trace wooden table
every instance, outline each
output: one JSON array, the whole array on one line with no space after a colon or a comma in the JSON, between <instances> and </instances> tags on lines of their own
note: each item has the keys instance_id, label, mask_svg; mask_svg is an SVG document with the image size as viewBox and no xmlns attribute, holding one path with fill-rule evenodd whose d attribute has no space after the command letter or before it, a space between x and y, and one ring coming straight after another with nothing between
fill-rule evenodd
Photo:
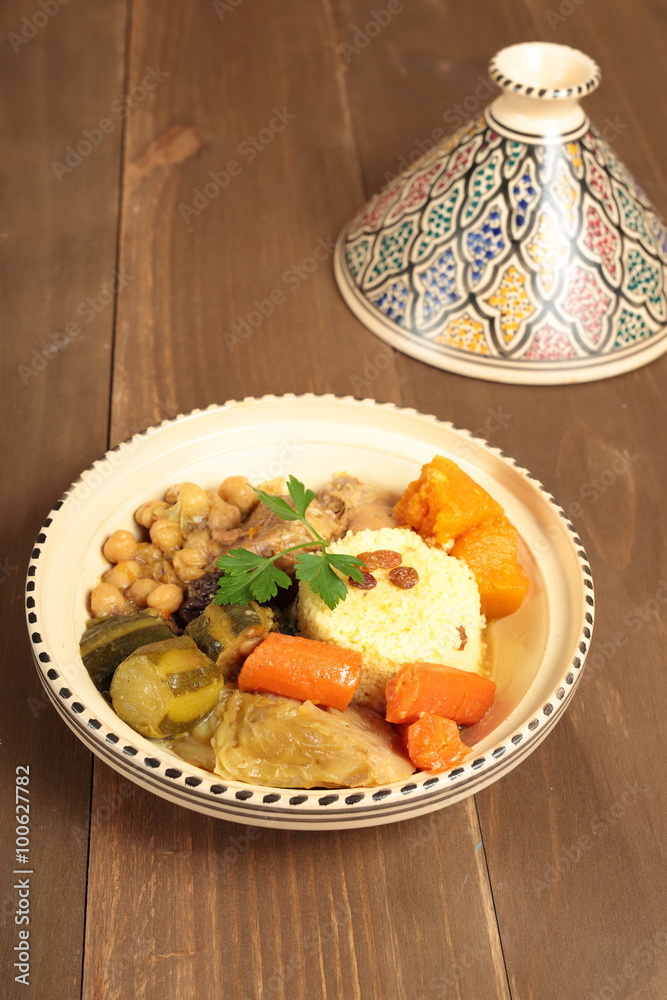
<instances>
[{"instance_id":1,"label":"wooden table","mask_svg":"<svg viewBox=\"0 0 667 1000\"><path fill-rule=\"evenodd\" d=\"M2 6L3 197L0 243L5 272L2 392L4 518L0 563L3 605L2 858L3 996L95 1000L210 998L292 1000L507 1000L663 1000L667 995L665 672L665 358L629 375L588 385L547 389L490 384L440 372L399 354L388 350L353 318L335 289L329 252L341 225L443 118L471 114L490 54L505 44L535 38L577 45L599 61L604 83L586 106L662 213L667 215L667 108L664 71L667 5L659 0L430 0L400 0L388 25L373 35L364 26L387 5L360 0L162 0L15 0ZM573 705L553 734L519 768L473 799L405 824L343 833L259 831L202 817L152 797L91 758L43 698L26 641L22 596L26 560L46 510L84 466L134 430L192 408L243 396L294 391L352 392L419 408L485 434L535 473L573 516L593 563L599 615L590 662ZM30 766L32 863L30 990L14 982L14 779L17 766ZM284 293L250 341L234 344L233 328L277 289ZM324 260L311 272L299 269L319 245Z\"/></svg>"}]
</instances>

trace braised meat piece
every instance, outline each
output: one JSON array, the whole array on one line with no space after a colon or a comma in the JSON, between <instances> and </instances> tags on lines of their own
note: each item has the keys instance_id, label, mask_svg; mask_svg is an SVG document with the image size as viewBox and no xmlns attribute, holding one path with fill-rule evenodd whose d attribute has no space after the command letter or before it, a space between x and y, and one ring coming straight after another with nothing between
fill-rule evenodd
<instances>
[{"instance_id":1,"label":"braised meat piece","mask_svg":"<svg viewBox=\"0 0 667 1000\"><path fill-rule=\"evenodd\" d=\"M341 534L345 534L348 530L355 533L362 530L377 530L384 527L397 527L398 523L393 512L393 508L398 499L397 495L386 489L361 482L354 477L344 474L339 474L318 493L318 499L325 508L335 514L339 521Z\"/></svg>"},{"instance_id":2,"label":"braised meat piece","mask_svg":"<svg viewBox=\"0 0 667 1000\"><path fill-rule=\"evenodd\" d=\"M312 541L312 535L300 521L285 521L260 502L236 531L242 533L224 549L243 548L267 558L292 546ZM324 539L328 541L337 539L342 535L341 526L334 513L323 506L317 499L310 503L306 516L308 520ZM288 573L293 573L297 553L291 553L276 561L276 566ZM283 498L290 501L288 496Z\"/></svg>"}]
</instances>

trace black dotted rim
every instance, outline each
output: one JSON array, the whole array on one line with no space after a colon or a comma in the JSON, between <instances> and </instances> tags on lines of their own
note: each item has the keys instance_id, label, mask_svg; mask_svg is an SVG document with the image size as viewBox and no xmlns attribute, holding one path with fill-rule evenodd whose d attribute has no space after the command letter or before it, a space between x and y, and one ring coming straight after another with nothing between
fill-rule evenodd
<instances>
[{"instance_id":1,"label":"black dotted rim","mask_svg":"<svg viewBox=\"0 0 667 1000\"><path fill-rule=\"evenodd\" d=\"M573 97L582 97L594 90L600 84L601 74L599 67L594 62L592 74L587 80L576 86L564 88L540 88L521 83L502 72L498 65L498 57L502 54L498 52L489 65L489 76L498 86L505 90L519 95L541 99L569 99Z\"/></svg>"},{"instance_id":2,"label":"black dotted rim","mask_svg":"<svg viewBox=\"0 0 667 1000\"><path fill-rule=\"evenodd\" d=\"M35 662L48 695L73 730L97 755L115 765L141 784L150 786L184 805L192 804L192 796L206 800L206 810L237 820L239 806L254 817L258 810L263 814L308 823L326 815L355 822L364 815L408 816L432 802L444 804L469 794L488 782L491 768L494 778L512 768L537 745L535 734L539 728L541 737L554 725L577 686L592 632L594 603L592 594L585 594L587 609L576 654L552 697L536 717L482 757L438 775L413 776L407 784L378 789L362 789L324 794L317 792L294 794L294 790L269 790L265 787L249 788L233 782L226 787L214 775L191 773L155 756L146 756L147 745L137 746L123 742L99 720L87 714L86 708L61 681L58 670L42 666L52 661L39 631L30 631ZM592 591L591 572L583 546L570 521L539 481L507 454L478 435L431 415L421 414L417 410L367 399L305 393L246 398L181 414L135 435L114 449L187 418L215 410L223 410L251 402L272 402L299 397L364 405L416 416L451 430L490 451L536 486L562 519L571 539L585 587ZM26 615L33 613L36 565L40 552L36 547L29 567L26 585ZM43 527L49 529L58 510L82 480L81 476L55 504ZM48 542L48 530L39 534L40 545ZM82 475L104 462L107 456L93 463ZM399 808L400 801L411 803Z\"/></svg>"}]
</instances>

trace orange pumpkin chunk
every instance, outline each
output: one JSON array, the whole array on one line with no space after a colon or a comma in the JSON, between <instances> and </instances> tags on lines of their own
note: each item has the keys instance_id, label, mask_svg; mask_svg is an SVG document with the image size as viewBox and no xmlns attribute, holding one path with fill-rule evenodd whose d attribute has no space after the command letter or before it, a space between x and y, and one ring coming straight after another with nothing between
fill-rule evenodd
<instances>
[{"instance_id":1,"label":"orange pumpkin chunk","mask_svg":"<svg viewBox=\"0 0 667 1000\"><path fill-rule=\"evenodd\" d=\"M434 537L437 543L443 545L489 518L503 516L502 506L452 461L442 456L435 456L432 461L422 467L420 478L410 484L394 509L399 522L410 526L426 537Z\"/></svg>"},{"instance_id":2,"label":"orange pumpkin chunk","mask_svg":"<svg viewBox=\"0 0 667 1000\"><path fill-rule=\"evenodd\" d=\"M529 579L518 560L518 538L517 531L505 516L491 518L472 528L456 539L450 554L465 561L474 573L480 593L482 613L489 619L497 619L513 613L519 608L529 588Z\"/></svg>"},{"instance_id":3,"label":"orange pumpkin chunk","mask_svg":"<svg viewBox=\"0 0 667 1000\"><path fill-rule=\"evenodd\" d=\"M420 770L441 771L460 763L472 749L462 742L457 724L452 720L430 713L423 713L418 720L410 724L399 725L408 755L412 763Z\"/></svg>"}]
</instances>

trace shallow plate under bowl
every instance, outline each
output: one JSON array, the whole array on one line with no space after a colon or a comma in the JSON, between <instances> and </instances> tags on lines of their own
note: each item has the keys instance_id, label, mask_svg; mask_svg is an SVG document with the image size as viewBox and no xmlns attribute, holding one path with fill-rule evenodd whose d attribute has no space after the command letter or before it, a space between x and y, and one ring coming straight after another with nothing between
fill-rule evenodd
<instances>
[{"instance_id":1,"label":"shallow plate under bowl","mask_svg":"<svg viewBox=\"0 0 667 1000\"><path fill-rule=\"evenodd\" d=\"M297 829L337 829L394 822L441 808L486 787L514 767L540 743L563 713L579 681L593 625L593 592L585 551L564 514L534 478L496 448L446 422L389 404L328 396L285 396L235 401L182 416L133 436L85 471L48 515L32 554L26 586L28 624L36 666L51 701L75 734L100 758L139 785L179 805L228 820L253 825ZM464 468L501 503L522 537L523 555L533 586L520 611L489 628L498 693L495 705L484 720L464 737L474 750L460 766L438 776L420 772L408 781L380 788L331 790L286 790L226 781L185 763L133 731L119 719L91 682L79 656L78 641L86 622L88 593L107 565L100 551L105 538L116 528L134 529L133 513L144 500L161 497L169 485L186 480L213 487L230 474L245 474L254 483L291 472L315 489L341 470L400 492L436 452L448 456Z\"/></svg>"}]
</instances>

